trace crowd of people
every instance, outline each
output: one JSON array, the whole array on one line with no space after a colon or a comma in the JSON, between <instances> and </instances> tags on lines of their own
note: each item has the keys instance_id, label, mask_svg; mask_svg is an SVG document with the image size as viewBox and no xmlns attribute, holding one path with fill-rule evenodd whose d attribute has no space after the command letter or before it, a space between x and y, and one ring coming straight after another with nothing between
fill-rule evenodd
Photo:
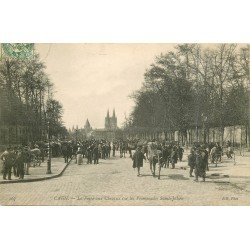
<instances>
[{"instance_id":1,"label":"crowd of people","mask_svg":"<svg viewBox=\"0 0 250 250\"><path fill-rule=\"evenodd\" d=\"M31 167L32 161L35 166L35 162L36 154L38 148L31 149L27 146L21 147L23 146L18 146L20 147L7 147L5 151L1 154L0 158L3 162L3 167L2 171L3 175L3 179L6 180L6 179L11 180L12 173L13 171L14 176L20 178L18 179L23 179L25 174L29 176L29 168Z\"/></svg>"},{"instance_id":2,"label":"crowd of people","mask_svg":"<svg viewBox=\"0 0 250 250\"><path fill-rule=\"evenodd\" d=\"M160 177L160 172L162 168L175 168L177 163L183 160L184 149L177 142L159 141L155 140L147 141L141 141L137 139L111 141L104 139L99 140L95 139L88 139L90 140L66 141L50 142L51 155L55 157L58 156L63 156L65 163L68 163L70 159L75 159L76 164L82 165L86 158L86 164L99 164L100 159L104 160L112 157L116 157L118 152L118 157L123 158L130 157L133 162L132 166L137 169L137 175L141 177L140 170L143 165L143 161L148 161L152 175ZM48 154L48 142L35 142L30 145L15 147L7 147L5 151L1 154L0 158L3 162L3 167L2 171L4 180L8 178L10 181L12 173L20 179L24 179L24 175L29 175L29 168L32 166L40 165ZM220 162L223 151L219 143L201 144L195 142L188 155L189 177L195 177L196 182L200 176L204 182L206 175L206 171L209 171L208 163L215 163ZM228 142L226 154L229 159L232 158L233 153L230 142ZM182 165L181 169L187 169ZM159 171L156 173L157 167Z\"/></svg>"},{"instance_id":3,"label":"crowd of people","mask_svg":"<svg viewBox=\"0 0 250 250\"><path fill-rule=\"evenodd\" d=\"M158 179L160 179L161 168L170 168L174 169L178 161L181 162L183 157L184 150L178 143L174 142L161 142L154 140L146 144L137 146L136 151L132 156L133 162L133 168L137 168L137 176L141 176L140 172L140 168L143 167L143 160L149 160L150 169L152 176L156 176L156 167L158 162ZM209 171L209 159L210 163L214 163L221 162L221 158L223 154L223 150L219 143L210 143L206 144L194 143L193 147L192 147L188 155L189 177L195 177L194 181L198 181L200 176L204 182L206 178L206 171ZM226 154L229 159L232 159L233 151L231 147L231 143L227 141L227 149ZM186 169L186 167L181 167L181 169Z\"/></svg>"},{"instance_id":4,"label":"crowd of people","mask_svg":"<svg viewBox=\"0 0 250 250\"><path fill-rule=\"evenodd\" d=\"M84 161L84 158L86 158L86 164L99 164L99 159L108 159L116 156L117 150L119 153L119 157L121 158L125 157L126 159L126 154L129 153L129 157L132 157L132 152L136 147L134 141L123 140L119 140L111 142L111 141L103 139L100 140L93 139L89 140L77 141L74 145L70 141L62 143L62 153L66 163L71 158L75 155L76 162L78 165L82 165Z\"/></svg>"},{"instance_id":5,"label":"crowd of people","mask_svg":"<svg viewBox=\"0 0 250 250\"><path fill-rule=\"evenodd\" d=\"M23 179L25 175L30 175L29 171L30 167L35 167L40 165L48 155L48 148L50 148L50 153L51 157L63 157L66 164L71 159L76 158L76 163L80 165L83 164L84 158L86 158L86 164L99 164L99 159L106 159L116 156L116 151L120 150L120 157L126 157L127 150L132 157L131 149L128 145L127 141L120 140L112 143L110 141L102 139L102 140L91 139L87 140L70 140L58 141L60 140L51 141L50 144L46 141L41 141L33 142L28 145L10 146L6 147L5 151L0 155L0 159L1 159L3 163L2 172L4 181L5 179L11 180L12 174L19 179Z\"/></svg>"}]
</instances>

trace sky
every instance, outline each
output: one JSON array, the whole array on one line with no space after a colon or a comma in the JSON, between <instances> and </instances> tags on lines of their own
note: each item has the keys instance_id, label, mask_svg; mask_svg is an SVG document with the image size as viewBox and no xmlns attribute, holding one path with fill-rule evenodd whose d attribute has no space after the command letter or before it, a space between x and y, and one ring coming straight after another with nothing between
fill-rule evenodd
<instances>
[{"instance_id":1,"label":"sky","mask_svg":"<svg viewBox=\"0 0 250 250\"><path fill-rule=\"evenodd\" d=\"M56 44L36 44L35 48L40 55L41 60L45 63L47 72L51 81L54 82L55 98L62 103L64 110L63 120L67 128L78 125L79 128L84 127L87 117L90 123L93 128L104 128L104 119L109 108L111 114L115 108L119 128L125 120L125 114L128 117L134 106L134 102L128 96L142 86L145 71L153 63L156 56L169 51L173 49L174 45L170 44L62 44L58 43Z\"/></svg>"}]
</instances>

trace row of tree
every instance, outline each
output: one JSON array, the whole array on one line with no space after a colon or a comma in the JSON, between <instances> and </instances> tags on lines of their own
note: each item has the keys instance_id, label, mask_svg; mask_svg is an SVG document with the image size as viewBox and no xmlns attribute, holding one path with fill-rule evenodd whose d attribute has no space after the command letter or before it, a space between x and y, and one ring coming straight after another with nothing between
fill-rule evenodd
<instances>
[{"instance_id":1,"label":"row of tree","mask_svg":"<svg viewBox=\"0 0 250 250\"><path fill-rule=\"evenodd\" d=\"M3 128L16 127L18 131L23 128L26 132L24 140L32 141L33 140L42 140L46 138L48 133L48 125L50 129L50 136L64 136L67 132L62 121L63 107L58 101L53 98L53 85L45 71L45 66L43 62L41 62L38 55L34 55L30 60L20 60L13 58L3 58L0 62L0 125ZM9 139L11 142L12 138Z\"/></svg>"},{"instance_id":2,"label":"row of tree","mask_svg":"<svg viewBox=\"0 0 250 250\"><path fill-rule=\"evenodd\" d=\"M230 44L210 45L210 46L194 44L182 44L176 46L174 50L156 57L155 61L145 73L142 87L131 96L135 102L135 106L129 118L126 122L126 127L139 128L152 128L158 127L163 128L167 131L180 131L185 136L187 129L201 127L205 125L207 128L212 127L219 127L223 138L223 131L225 126L242 125L247 125L249 121L248 89L249 81L249 46Z\"/></svg>"}]
</instances>

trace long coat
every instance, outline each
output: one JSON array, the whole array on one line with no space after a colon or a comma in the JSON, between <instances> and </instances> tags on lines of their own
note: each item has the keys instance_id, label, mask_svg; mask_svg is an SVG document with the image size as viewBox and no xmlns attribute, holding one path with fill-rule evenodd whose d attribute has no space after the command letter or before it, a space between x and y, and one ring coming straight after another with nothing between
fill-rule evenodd
<instances>
[{"instance_id":1,"label":"long coat","mask_svg":"<svg viewBox=\"0 0 250 250\"><path fill-rule=\"evenodd\" d=\"M146 159L144 155L141 151L136 151L132 157L133 163L133 168L143 167L143 159L147 160Z\"/></svg>"}]
</instances>

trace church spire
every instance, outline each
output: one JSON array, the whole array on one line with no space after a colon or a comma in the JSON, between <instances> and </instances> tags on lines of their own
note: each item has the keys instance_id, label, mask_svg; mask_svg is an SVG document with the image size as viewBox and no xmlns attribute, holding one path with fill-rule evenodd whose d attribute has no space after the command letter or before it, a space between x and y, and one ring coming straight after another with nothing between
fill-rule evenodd
<instances>
[{"instance_id":1,"label":"church spire","mask_svg":"<svg viewBox=\"0 0 250 250\"><path fill-rule=\"evenodd\" d=\"M90 123L88 119L87 117L87 119L84 127L86 128L90 128L91 126L90 127Z\"/></svg>"},{"instance_id":2,"label":"church spire","mask_svg":"<svg viewBox=\"0 0 250 250\"><path fill-rule=\"evenodd\" d=\"M113 109L113 117L115 117L115 109Z\"/></svg>"},{"instance_id":3,"label":"church spire","mask_svg":"<svg viewBox=\"0 0 250 250\"><path fill-rule=\"evenodd\" d=\"M107 111L107 118L109 118L109 108Z\"/></svg>"}]
</instances>

